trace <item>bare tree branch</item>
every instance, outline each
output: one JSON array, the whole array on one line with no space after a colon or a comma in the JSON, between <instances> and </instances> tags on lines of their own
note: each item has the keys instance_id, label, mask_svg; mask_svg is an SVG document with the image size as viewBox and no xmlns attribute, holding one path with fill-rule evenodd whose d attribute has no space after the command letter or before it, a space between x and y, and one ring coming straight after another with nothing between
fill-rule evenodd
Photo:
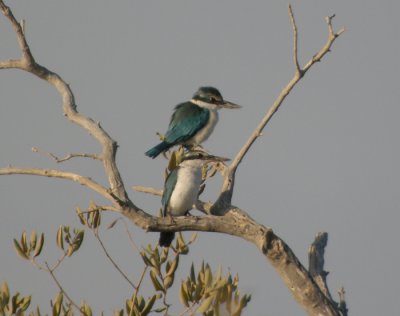
<instances>
[{"instance_id":1,"label":"bare tree branch","mask_svg":"<svg viewBox=\"0 0 400 316\"><path fill-rule=\"evenodd\" d=\"M336 34L333 30L332 23L333 16L325 18L328 26L328 38L326 43L310 60L302 69L299 65L297 48L298 36L298 32L291 6L289 4L289 15L292 25L294 36L293 58L295 66L295 73L287 85L281 92L268 111L262 120L250 136L246 143L244 145L239 151L226 172L221 194L215 204L215 211L219 208L223 209L230 205L233 191L235 174L240 163L258 137L262 135L262 131L273 116L278 110L285 99L295 86L309 69L316 63L320 61L329 51L334 42L345 30L345 28L341 28Z\"/></svg>"},{"instance_id":2,"label":"bare tree branch","mask_svg":"<svg viewBox=\"0 0 400 316\"><path fill-rule=\"evenodd\" d=\"M318 285L321 290L328 298L332 299L331 295L328 288L326 281L326 277L328 274L328 272L324 271L324 257L325 247L327 246L328 236L327 232L323 232L317 234L314 241L309 249L309 270L310 274Z\"/></svg>"},{"instance_id":3,"label":"bare tree branch","mask_svg":"<svg viewBox=\"0 0 400 316\"><path fill-rule=\"evenodd\" d=\"M51 177L63 179L70 180L78 183L89 188L98 193L107 199L114 202L115 198L112 196L108 190L96 182L89 178L74 173L57 170L51 169L23 168L12 167L8 167L4 168L0 168L0 175L17 175L15 174L24 175L33 175L38 176Z\"/></svg>"},{"instance_id":4,"label":"bare tree branch","mask_svg":"<svg viewBox=\"0 0 400 316\"><path fill-rule=\"evenodd\" d=\"M136 208L129 199L125 190L121 176L117 167L115 159L117 148L117 144L103 129L100 124L95 122L90 118L78 113L73 94L68 84L57 74L38 64L33 57L21 26L18 22L9 8L4 4L3 0L0 0L0 9L4 16L8 18L16 34L17 38L22 54L21 59L5 61L0 62L0 69L9 68L14 68L23 70L29 72L38 77L46 81L57 89L63 100L63 111L65 116L72 122L87 130L102 146L102 152L101 156L112 194L125 203L129 204L134 208Z\"/></svg>"}]
</instances>

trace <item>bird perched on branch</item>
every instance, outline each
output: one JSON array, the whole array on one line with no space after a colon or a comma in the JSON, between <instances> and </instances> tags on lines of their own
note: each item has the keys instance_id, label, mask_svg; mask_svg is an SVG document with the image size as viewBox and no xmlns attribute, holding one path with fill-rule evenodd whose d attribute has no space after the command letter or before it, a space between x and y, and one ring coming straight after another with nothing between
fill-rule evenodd
<instances>
[{"instance_id":1,"label":"bird perched on branch","mask_svg":"<svg viewBox=\"0 0 400 316\"><path fill-rule=\"evenodd\" d=\"M213 87L200 87L191 100L177 105L171 118L168 129L162 142L149 150L144 154L154 159L161 153L167 150L174 145L182 144L188 147L195 147L199 145L203 142L208 139L218 121L218 110L222 108L235 109L240 108L241 106L225 100L217 89Z\"/></svg>"},{"instance_id":2,"label":"bird perched on branch","mask_svg":"<svg viewBox=\"0 0 400 316\"><path fill-rule=\"evenodd\" d=\"M182 160L177 167L170 172L165 182L162 198L162 204L163 208L162 213L163 217L170 216L184 216L192 209L195 202L197 201L200 188L202 181L202 166L210 162L220 162L227 161L228 159L211 155L200 151L189 151L183 156ZM159 246L169 247L174 238L175 234L174 232L160 232Z\"/></svg>"}]
</instances>

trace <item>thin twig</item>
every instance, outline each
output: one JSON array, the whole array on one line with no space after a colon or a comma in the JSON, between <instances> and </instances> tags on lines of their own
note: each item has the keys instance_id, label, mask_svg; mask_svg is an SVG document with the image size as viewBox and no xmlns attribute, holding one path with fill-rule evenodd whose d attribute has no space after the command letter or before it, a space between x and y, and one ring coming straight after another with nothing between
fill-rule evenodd
<instances>
[{"instance_id":1,"label":"thin twig","mask_svg":"<svg viewBox=\"0 0 400 316\"><path fill-rule=\"evenodd\" d=\"M97 154L77 153L73 153L69 154L63 158L60 158L55 155L52 153L43 151L35 147L33 147L32 150L32 152L38 153L49 157L56 161L58 163L64 162L73 158L79 157L84 158L90 158L96 160L102 160L101 156Z\"/></svg>"},{"instance_id":2,"label":"thin twig","mask_svg":"<svg viewBox=\"0 0 400 316\"><path fill-rule=\"evenodd\" d=\"M333 16L327 18L328 30L329 33L327 42L320 50L317 54L313 56L309 62L301 69L298 63L297 53L297 28L291 6L289 6L289 12L294 34L294 41L293 56L296 67L296 70L294 75L287 85L281 92L277 98L260 123L253 132L247 141L233 160L229 168L234 173L242 160L256 139L261 135L264 128L269 121L279 108L287 96L302 77L316 62L318 62L329 52L332 45L336 38L342 34L345 30L345 28L340 29L336 34L333 30L332 23Z\"/></svg>"},{"instance_id":3,"label":"thin twig","mask_svg":"<svg viewBox=\"0 0 400 316\"><path fill-rule=\"evenodd\" d=\"M108 252L101 239L98 233L99 232L95 230L95 231L92 230L94 234L94 235L100 244L105 254L110 261L113 265L124 278L135 290L137 288L134 284L120 268L118 265L113 259Z\"/></svg>"},{"instance_id":4,"label":"thin twig","mask_svg":"<svg viewBox=\"0 0 400 316\"><path fill-rule=\"evenodd\" d=\"M35 258L31 258L30 261L37 269L43 271L47 271L47 269L36 261Z\"/></svg>"},{"instance_id":5,"label":"thin twig","mask_svg":"<svg viewBox=\"0 0 400 316\"><path fill-rule=\"evenodd\" d=\"M151 187L139 186L132 186L132 189L136 191L136 192L147 193L152 194L158 196L162 196L163 194L163 190L156 189Z\"/></svg>"},{"instance_id":6,"label":"thin twig","mask_svg":"<svg viewBox=\"0 0 400 316\"><path fill-rule=\"evenodd\" d=\"M299 64L298 59L298 32L293 13L291 5L289 3L288 10L289 14L293 30L293 42L294 40L293 48L294 52L293 53L293 57L297 75L300 76L302 75L302 71Z\"/></svg>"},{"instance_id":7,"label":"thin twig","mask_svg":"<svg viewBox=\"0 0 400 316\"><path fill-rule=\"evenodd\" d=\"M132 296L132 301L133 305L131 311L132 312L134 304L135 304L135 301L141 285L145 275L148 268L148 266L145 266L143 270L134 293L133 298Z\"/></svg>"},{"instance_id":8,"label":"thin twig","mask_svg":"<svg viewBox=\"0 0 400 316\"><path fill-rule=\"evenodd\" d=\"M45 264L48 270L47 270L57 285L59 289L65 296L68 300L77 310L81 311L81 308L72 300L68 294L63 288L55 276L53 270L51 269L50 268L47 262L45 262Z\"/></svg>"},{"instance_id":9,"label":"thin twig","mask_svg":"<svg viewBox=\"0 0 400 316\"><path fill-rule=\"evenodd\" d=\"M339 31L335 33L333 29L332 22L332 21L335 16L336 15L332 15L325 18L326 23L327 23L329 35L328 34L328 39L326 43L320 50L317 54L315 54L303 68L304 73L308 71L315 63L320 62L323 57L329 52L332 45L336 38L346 31L346 27L342 27Z\"/></svg>"},{"instance_id":10,"label":"thin twig","mask_svg":"<svg viewBox=\"0 0 400 316\"><path fill-rule=\"evenodd\" d=\"M60 257L62 258L57 259L57 261L53 267L51 269L50 267L51 272L54 272L59 266L62 262L67 256L67 250L65 251L64 252L63 256ZM49 267L46 261L46 267L49 269Z\"/></svg>"},{"instance_id":11,"label":"thin twig","mask_svg":"<svg viewBox=\"0 0 400 316\"><path fill-rule=\"evenodd\" d=\"M125 228L125 230L127 234L131 244L134 250L136 250L139 254L140 252L140 250L136 243L135 243L131 233L129 230L128 226L124 218L121 218L123 224Z\"/></svg>"}]
</instances>

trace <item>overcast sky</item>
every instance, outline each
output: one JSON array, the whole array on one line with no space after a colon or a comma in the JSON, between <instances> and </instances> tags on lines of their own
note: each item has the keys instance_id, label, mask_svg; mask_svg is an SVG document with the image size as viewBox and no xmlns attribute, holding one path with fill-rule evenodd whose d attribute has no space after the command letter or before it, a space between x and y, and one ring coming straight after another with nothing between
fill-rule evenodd
<instances>
[{"instance_id":1,"label":"overcast sky","mask_svg":"<svg viewBox=\"0 0 400 316\"><path fill-rule=\"evenodd\" d=\"M398 236L400 198L399 97L400 48L398 15L400 11L400 2L393 0L380 1L364 0L347 1L293 0L292 4L299 29L299 58L304 64L326 41L328 31L323 17L336 13L334 29L346 26L348 31L336 41L331 52L303 78L246 156L238 171L233 201L259 222L270 227L287 242L303 263L307 266L307 250L317 231L329 232L325 269L329 271L328 283L333 294L344 285L351 315L398 315L400 286ZM161 188L166 161L161 158L150 160L143 153L158 142L155 132L165 132L174 105L189 99L200 85L216 85L225 98L244 106L240 111L221 111L219 125L204 147L214 153L233 158L281 90L293 76L292 32L285 1L96 1L18 0L8 1L18 19L25 19L27 37L37 61L62 76L74 91L79 111L98 121L119 144L117 161L130 196L137 205L157 215L160 198L132 192L131 185L143 185ZM18 290L24 295L33 294L33 306L40 305L44 311L50 311L48 302L58 290L50 277L17 257L11 240L20 236L22 230L44 232L47 237L43 257L52 263L59 255L54 243L59 224L80 227L74 211L75 207L85 208L91 199L99 203L105 202L94 193L74 183L59 180L22 176L0 176L0 282L7 280L13 292ZM30 152L34 146L61 156L74 152L98 152L99 146L86 132L68 122L62 115L60 97L47 83L17 70L1 70L0 75L0 165L58 168L87 175L104 184L106 180L100 163L89 160L75 160L58 165L47 157ZM201 232L190 254L182 259L179 280L187 273L191 263L200 264L204 258L215 269L220 265L240 275L240 292L253 294L246 315L305 315L276 273L254 246L234 237ZM122 306L131 293L128 285L112 267L89 232L82 251L62 265L56 275L78 303L82 298L89 302L97 314L103 311L107 314ZM140 276L142 263L131 249L122 224L102 233L105 244L122 268L135 280ZM0 16L0 59L16 58L20 55L13 32L7 20ZM156 242L158 235L128 225L138 245ZM204 200L216 198L219 182L217 178L204 195ZM117 217L107 213L105 224Z\"/></svg>"}]
</instances>

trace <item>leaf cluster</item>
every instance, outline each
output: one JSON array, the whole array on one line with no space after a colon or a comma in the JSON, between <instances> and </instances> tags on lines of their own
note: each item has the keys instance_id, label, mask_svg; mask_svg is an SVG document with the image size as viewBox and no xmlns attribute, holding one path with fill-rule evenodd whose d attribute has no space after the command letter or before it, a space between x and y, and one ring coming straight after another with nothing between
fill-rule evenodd
<instances>
[{"instance_id":1,"label":"leaf cluster","mask_svg":"<svg viewBox=\"0 0 400 316\"><path fill-rule=\"evenodd\" d=\"M181 257L188 254L190 246L197 238L197 233L192 234L191 240L186 241L181 233L178 233L173 246L166 248L161 248L157 246L148 245L139 252L144 264L143 274L140 281L136 285L130 298L126 300L124 308L113 312L117 316L144 316L156 313L167 315L170 305L167 300L168 291L173 287ZM180 288L180 299L185 308L181 315L194 315L194 313L201 313L208 316L221 315L222 309L232 315L239 316L244 308L250 300L250 296L240 296L237 286L238 282L238 277L222 276L221 268L214 275L209 265L203 263L198 274L196 276L193 263L189 275L185 281L181 281ZM59 282L55 277L54 272L61 264L64 259L71 256L80 249L84 239L85 231L65 225L59 225L56 236L56 246L64 252L53 267L39 264L36 257L41 254L44 242L44 234L37 234L34 230L28 239L26 231L23 231L19 240L14 239L14 245L18 255L24 259L32 262L36 267L49 273L58 285L60 291L51 302L52 316L67 316L74 315L74 311L78 310L81 315L92 316L92 308L85 301L78 305L67 295ZM6 283L4 283L0 292L0 316L13 315L23 315L30 305L31 297L20 297L18 293L11 297ZM84 212L80 208L76 208L77 215L84 226L94 233L101 244L99 229L101 225L101 207L97 206L93 201ZM140 291L141 283L146 274L153 287L154 291L145 297ZM41 316L38 306L35 311L30 312L29 316ZM117 220L107 227L113 229Z\"/></svg>"},{"instance_id":2,"label":"leaf cluster","mask_svg":"<svg viewBox=\"0 0 400 316\"><path fill-rule=\"evenodd\" d=\"M57 232L56 243L59 248L64 251L68 257L73 256L71 255L77 251L78 251L82 244L84 237L84 230L74 228L71 234L71 230L69 226L64 226L60 225L58 230Z\"/></svg>"},{"instance_id":3,"label":"leaf cluster","mask_svg":"<svg viewBox=\"0 0 400 316\"><path fill-rule=\"evenodd\" d=\"M28 240L27 235L25 231L22 232L19 242L17 239L13 239L15 249L17 253L20 257L24 259L29 260L38 256L39 256L42 250L44 243L44 236L43 232L39 237L35 230L33 230L30 236L30 240Z\"/></svg>"},{"instance_id":4,"label":"leaf cluster","mask_svg":"<svg viewBox=\"0 0 400 316\"><path fill-rule=\"evenodd\" d=\"M19 292L17 292L13 295L10 294L9 288L7 283L4 281L0 288L0 316L4 316L13 315L22 316L26 310L29 306L31 301L31 296L24 296L26 297L21 296Z\"/></svg>"},{"instance_id":5,"label":"leaf cluster","mask_svg":"<svg viewBox=\"0 0 400 316\"><path fill-rule=\"evenodd\" d=\"M180 289L180 301L188 308L194 304L198 304L197 312L201 313L205 316L212 316L227 315L240 316L243 310L251 299L251 295L246 295L241 296L238 287L239 279L237 275L232 277L229 273L227 277L222 275L222 270L220 267L214 275L209 265L203 262L196 276L194 265L192 263L190 274L185 281L182 281Z\"/></svg>"}]
</instances>

